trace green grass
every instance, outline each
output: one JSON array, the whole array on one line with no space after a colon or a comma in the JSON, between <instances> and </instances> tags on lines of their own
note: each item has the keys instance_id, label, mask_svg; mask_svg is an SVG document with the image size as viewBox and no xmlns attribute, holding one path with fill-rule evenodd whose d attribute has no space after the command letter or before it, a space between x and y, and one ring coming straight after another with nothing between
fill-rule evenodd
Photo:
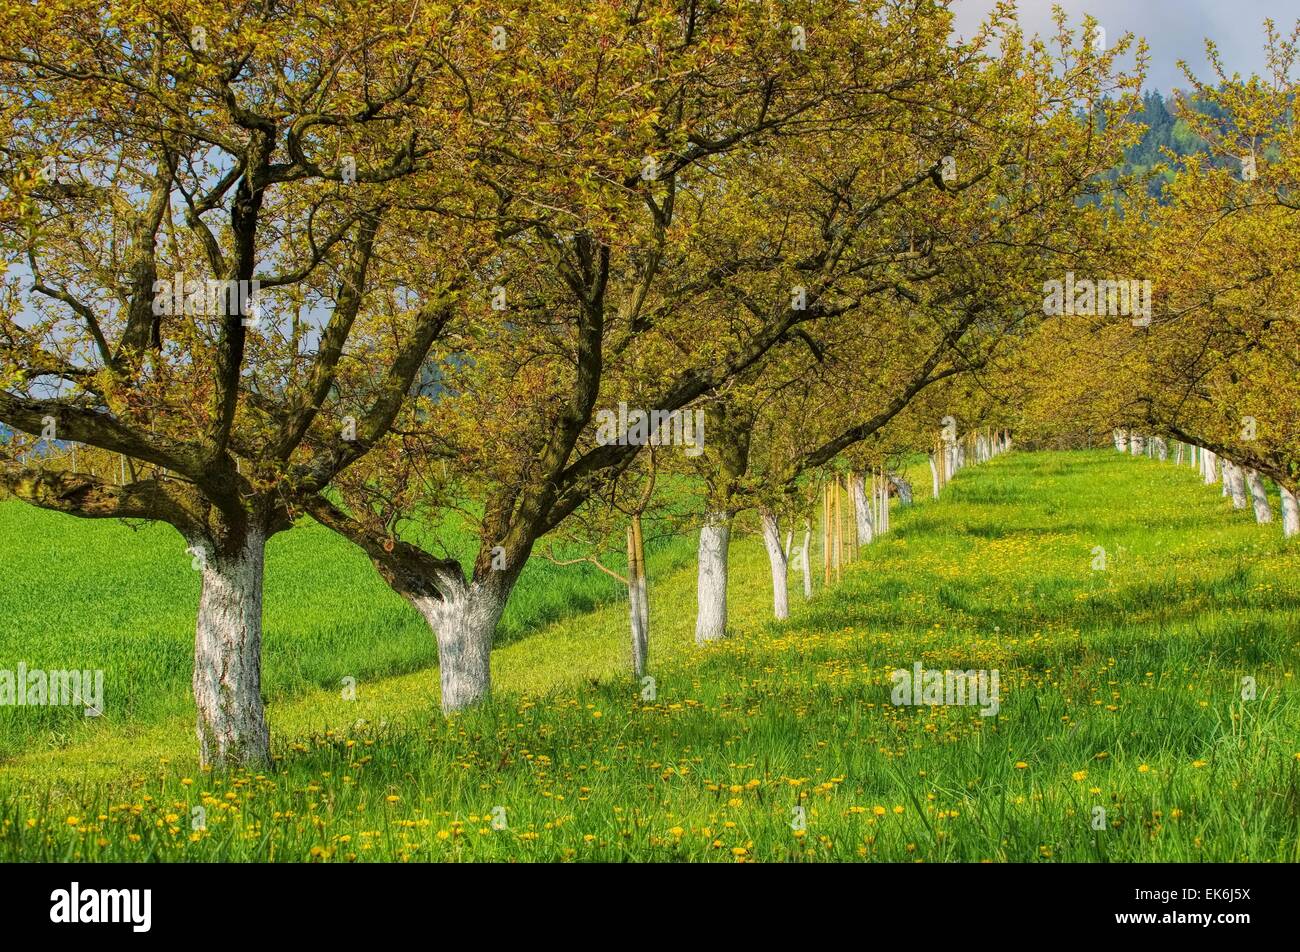
<instances>
[{"instance_id":1,"label":"green grass","mask_svg":"<svg viewBox=\"0 0 1300 952\"><path fill-rule=\"evenodd\" d=\"M306 690L270 704L277 763L266 775L213 776L196 770L187 719L102 727L93 742L24 754L0 771L0 859L207 860L690 860L1295 861L1300 859L1300 709L1294 679L1300 636L1300 548L1231 507L1187 468L1098 452L1011 454L961 472L939 500L894 513L893 534L866 549L838 585L797 606L788 624L770 623L765 556L753 538L733 545L732 638L704 651L692 646L693 569L665 569L652 576L652 668L658 697L644 701L626 670L626 616L617 602L534 631L494 652L494 703L445 721L436 712L436 678L429 670L362 682L358 702L344 703L334 690ZM997 669L1001 677L1001 713L983 718L975 707L894 707L888 673L920 660L926 668ZM27 607L27 626L50 632L67 612ZM1094 571L1095 546L1106 549L1107 568ZM204 829L191 828L194 807L207 811ZM1244 677L1254 678L1256 697L1242 700ZM804 830L793 829L794 808L803 807Z\"/></svg>"},{"instance_id":2,"label":"green grass","mask_svg":"<svg viewBox=\"0 0 1300 952\"><path fill-rule=\"evenodd\" d=\"M105 696L103 717L85 718L80 707L0 707L0 765L24 752L54 751L193 715L189 684L199 579L179 534L161 524L84 520L40 510L12 500L0 503L0 667L12 671L21 660L32 670L103 669ZM361 683L436 666L438 653L427 626L406 602L388 588L361 552L339 536L309 521L272 539L268 545L264 616L264 689L271 702L299 698L316 689L337 689L345 676ZM587 613L622 596L620 585L585 563L563 567L536 557L527 564L498 629L497 645L507 645L559 619ZM688 539L661 543L648 557L664 570L683 564L693 555ZM455 554L470 561L473 539L453 529L449 534Z\"/></svg>"}]
</instances>

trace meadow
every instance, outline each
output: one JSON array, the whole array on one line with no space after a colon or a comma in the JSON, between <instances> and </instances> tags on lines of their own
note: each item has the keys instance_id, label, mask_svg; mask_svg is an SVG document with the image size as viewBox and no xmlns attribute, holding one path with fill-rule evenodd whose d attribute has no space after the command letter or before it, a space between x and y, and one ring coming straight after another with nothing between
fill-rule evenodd
<instances>
[{"instance_id":1,"label":"meadow","mask_svg":"<svg viewBox=\"0 0 1300 952\"><path fill-rule=\"evenodd\" d=\"M88 721L77 711L0 710L0 860L424 861L428 860L957 861L1300 861L1300 707L1294 682L1300 638L1300 547L1232 506L1187 467L1096 451L1008 454L961 472L943 495L894 512L892 534L864 549L839 582L804 602L792 573L792 619L772 623L765 554L752 534L732 544L731 637L705 650L692 644L695 588L689 538L664 546L650 558L652 691L627 673L627 616L616 587L593 571L531 563L494 656L493 702L444 720L437 710L436 653L414 617L354 551L317 529L298 529L274 541L268 566L265 680L276 761L268 773L210 774L197 768L188 700L190 631L197 587L176 537L161 529L90 523L0 504L0 665L68 666L103 657L109 683L106 716ZM1000 712L985 718L975 706L893 706L890 672L919 662L927 668L999 670ZM336 682L357 677L357 700L344 700Z\"/></svg>"}]
</instances>

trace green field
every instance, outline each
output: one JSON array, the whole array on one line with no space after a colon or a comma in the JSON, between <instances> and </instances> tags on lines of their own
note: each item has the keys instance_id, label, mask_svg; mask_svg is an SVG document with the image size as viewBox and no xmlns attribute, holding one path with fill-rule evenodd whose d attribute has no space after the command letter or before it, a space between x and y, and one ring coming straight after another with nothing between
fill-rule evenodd
<instances>
[{"instance_id":1,"label":"green field","mask_svg":"<svg viewBox=\"0 0 1300 952\"><path fill-rule=\"evenodd\" d=\"M599 573L530 563L494 656L495 701L445 721L438 712L434 649L416 618L352 549L318 529L299 529L274 541L268 564L265 680L277 767L264 775L199 773L188 700L190 635L197 587L178 538L167 530L94 524L0 504L0 667L105 667L108 681L105 717L87 721L78 710L0 708L0 859L91 860L927 860L1300 860L1300 708L1294 680L1300 643L1300 547L1238 512L1187 468L1109 453L1012 453L961 472L940 499L895 512L892 535L867 548L839 584L804 603L793 575L791 621L771 623L766 558L753 536L732 546L732 638L704 651L692 645L694 580L687 539L650 559L654 702L627 675L627 611ZM1002 704L995 718L968 706L893 707L889 672L921 661L926 668L998 669ZM342 701L336 682L357 677L358 701ZM1106 570L1094 570L1096 545L1107 550ZM1243 699L1243 678L1254 679L1254 699Z\"/></svg>"}]
</instances>

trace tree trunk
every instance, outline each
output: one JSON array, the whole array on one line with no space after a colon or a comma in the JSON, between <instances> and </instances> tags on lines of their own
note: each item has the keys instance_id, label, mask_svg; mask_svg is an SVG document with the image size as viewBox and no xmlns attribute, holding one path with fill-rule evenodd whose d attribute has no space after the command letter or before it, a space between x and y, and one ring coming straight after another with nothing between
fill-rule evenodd
<instances>
[{"instance_id":1,"label":"tree trunk","mask_svg":"<svg viewBox=\"0 0 1300 952\"><path fill-rule=\"evenodd\" d=\"M1113 430L1113 439L1116 450L1122 453L1127 453L1128 449L1128 435L1127 431L1121 428L1117 428Z\"/></svg>"},{"instance_id":2,"label":"tree trunk","mask_svg":"<svg viewBox=\"0 0 1300 952\"><path fill-rule=\"evenodd\" d=\"M871 505L865 490L864 480L861 474L855 473L850 476L850 483L857 528L859 543L865 545L872 542L875 534L871 510Z\"/></svg>"},{"instance_id":3,"label":"tree trunk","mask_svg":"<svg viewBox=\"0 0 1300 952\"><path fill-rule=\"evenodd\" d=\"M1145 448L1145 440L1143 436L1133 433L1129 433L1129 447L1131 451L1131 455L1142 455Z\"/></svg>"},{"instance_id":4,"label":"tree trunk","mask_svg":"<svg viewBox=\"0 0 1300 952\"><path fill-rule=\"evenodd\" d=\"M1289 538L1300 534L1300 504L1297 500L1296 494L1288 488L1280 486L1282 520L1284 537Z\"/></svg>"},{"instance_id":5,"label":"tree trunk","mask_svg":"<svg viewBox=\"0 0 1300 952\"><path fill-rule=\"evenodd\" d=\"M648 663L649 622L647 584L644 560L644 551L640 515L634 515L627 531L628 563L627 575L631 640L632 667L634 675L639 679L645 674Z\"/></svg>"},{"instance_id":6,"label":"tree trunk","mask_svg":"<svg viewBox=\"0 0 1300 952\"><path fill-rule=\"evenodd\" d=\"M913 502L913 493L911 484L906 478L900 475L890 475L889 482L897 489L900 502L900 508L910 506Z\"/></svg>"},{"instance_id":7,"label":"tree trunk","mask_svg":"<svg viewBox=\"0 0 1300 952\"><path fill-rule=\"evenodd\" d=\"M932 479L932 499L938 499L940 494L939 472L934 453L929 453L928 458Z\"/></svg>"},{"instance_id":8,"label":"tree trunk","mask_svg":"<svg viewBox=\"0 0 1300 952\"><path fill-rule=\"evenodd\" d=\"M697 643L703 644L725 638L727 622L727 572L731 514L724 511L714 511L707 514L700 532L698 553L697 618L695 635Z\"/></svg>"},{"instance_id":9,"label":"tree trunk","mask_svg":"<svg viewBox=\"0 0 1300 952\"><path fill-rule=\"evenodd\" d=\"M487 696L491 689L490 656L496 626L504 609L516 573L510 573L510 577L488 581L476 580L468 584L446 585L442 598L423 596L411 599L435 634L438 650L442 712L449 713L469 707Z\"/></svg>"},{"instance_id":10,"label":"tree trunk","mask_svg":"<svg viewBox=\"0 0 1300 952\"><path fill-rule=\"evenodd\" d=\"M1252 501L1257 523L1271 523L1273 519L1273 514L1263 481L1258 472L1252 469L1246 472L1246 482Z\"/></svg>"},{"instance_id":11,"label":"tree trunk","mask_svg":"<svg viewBox=\"0 0 1300 952\"><path fill-rule=\"evenodd\" d=\"M260 683L265 534L260 528L247 529L243 543L235 552L219 552L206 540L192 544L203 577L196 628L194 663L192 686L197 710L197 731L202 765L217 768L264 765L269 762L269 735Z\"/></svg>"},{"instance_id":12,"label":"tree trunk","mask_svg":"<svg viewBox=\"0 0 1300 952\"><path fill-rule=\"evenodd\" d=\"M1238 464L1233 463L1228 471L1229 477L1229 485L1234 509L1245 509L1248 505L1247 501L1243 470Z\"/></svg>"},{"instance_id":13,"label":"tree trunk","mask_svg":"<svg viewBox=\"0 0 1300 952\"><path fill-rule=\"evenodd\" d=\"M772 580L774 617L778 620L786 620L789 616L787 573L787 561L780 542L778 519L774 512L764 509L760 514L763 538L769 559Z\"/></svg>"},{"instance_id":14,"label":"tree trunk","mask_svg":"<svg viewBox=\"0 0 1300 952\"><path fill-rule=\"evenodd\" d=\"M1216 470L1216 455L1211 451L1202 448L1201 454L1203 469L1203 477L1205 485L1211 485L1216 482L1218 478Z\"/></svg>"}]
</instances>

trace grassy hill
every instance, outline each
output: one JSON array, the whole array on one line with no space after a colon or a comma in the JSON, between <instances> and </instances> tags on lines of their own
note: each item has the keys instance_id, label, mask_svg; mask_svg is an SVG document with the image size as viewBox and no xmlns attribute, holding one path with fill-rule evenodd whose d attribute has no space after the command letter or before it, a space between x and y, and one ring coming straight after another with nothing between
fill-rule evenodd
<instances>
[{"instance_id":1,"label":"grassy hill","mask_svg":"<svg viewBox=\"0 0 1300 952\"><path fill-rule=\"evenodd\" d=\"M52 517L1 507L4 563L19 583L0 592L0 666L57 662L117 651L131 707L55 742L32 728L0 771L0 859L291 860L465 859L918 860L1300 860L1300 710L1294 679L1300 647L1300 548L1231 507L1185 467L1100 452L1011 454L962 472L940 499L894 513L893 534L865 550L840 584L796 604L789 623L771 623L766 560L756 539L733 546L732 638L704 651L692 646L694 568L676 556L651 565L653 701L626 675L626 608L617 601L543 625L525 621L494 656L494 703L444 721L429 651L363 560L310 530L283 537L268 566L267 679L277 769L265 775L214 776L197 771L188 709L188 636L197 584L164 541L108 525L76 530L103 534L97 551L68 540L66 519L40 537L15 538L9 527ZM1001 710L986 718L976 706L893 706L890 672L919 662L927 669L997 669ZM334 676L367 663L355 703L340 699ZM572 599L538 574L534 598L570 612ZM1253 679L1254 699L1243 700L1243 678Z\"/></svg>"}]
</instances>

